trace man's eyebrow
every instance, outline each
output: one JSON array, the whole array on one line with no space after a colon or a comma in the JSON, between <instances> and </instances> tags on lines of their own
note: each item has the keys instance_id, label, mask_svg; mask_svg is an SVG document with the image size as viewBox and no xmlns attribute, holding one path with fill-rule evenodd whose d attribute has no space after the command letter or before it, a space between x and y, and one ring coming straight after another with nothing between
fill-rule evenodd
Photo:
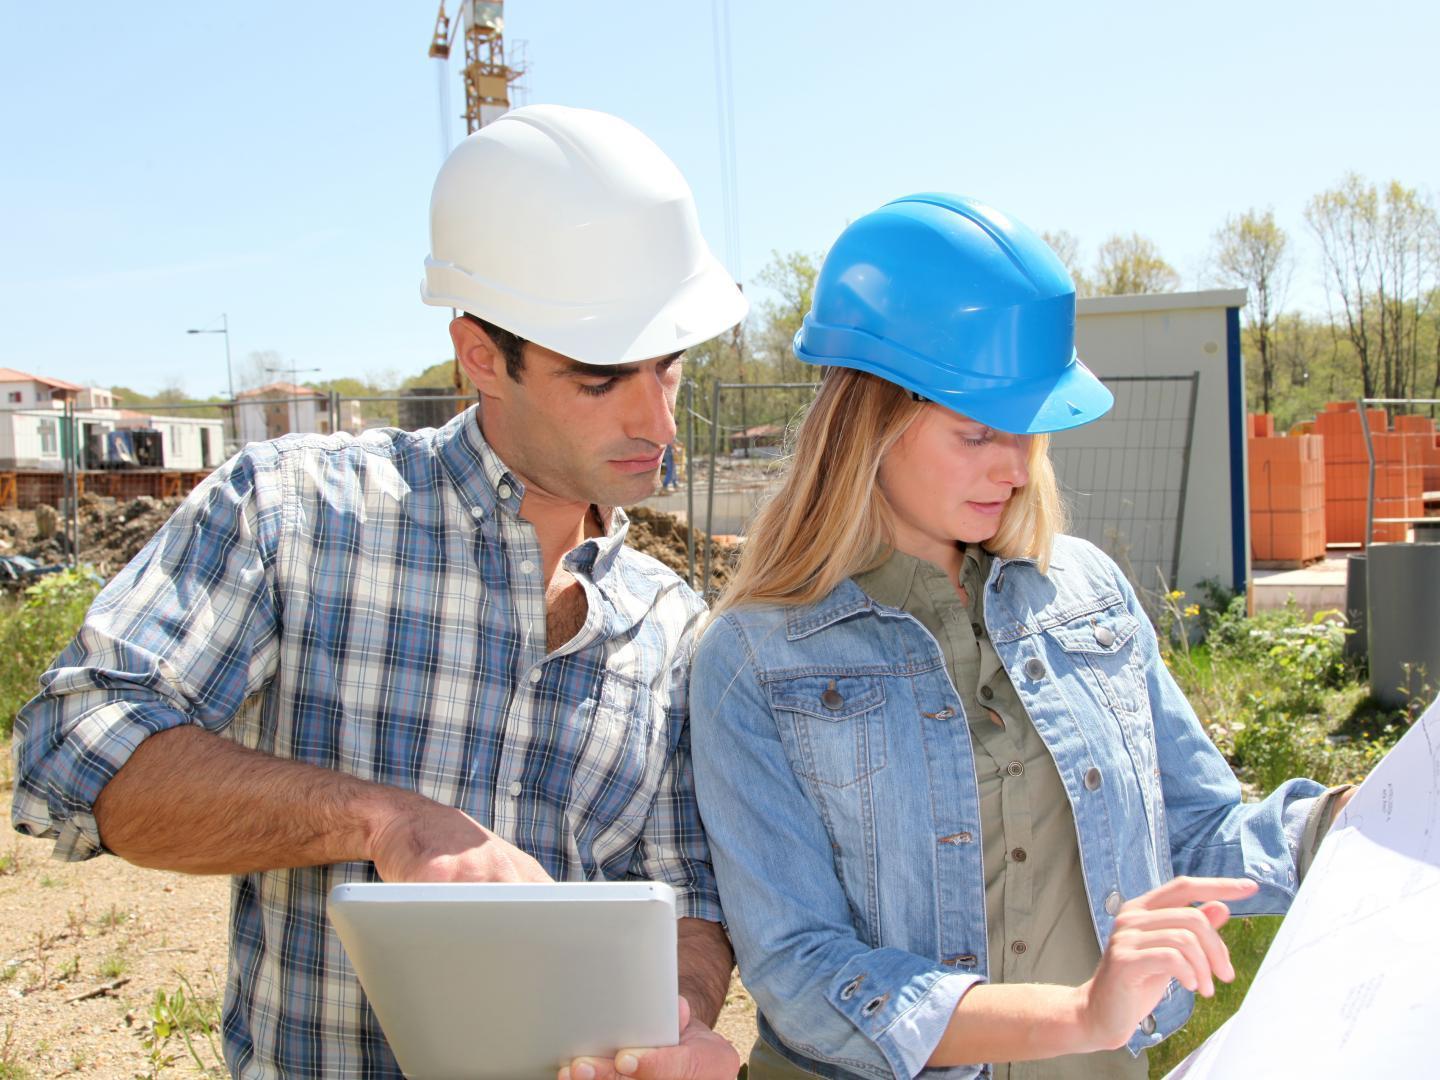
<instances>
[{"instance_id":1,"label":"man's eyebrow","mask_svg":"<svg viewBox=\"0 0 1440 1080\"><path fill-rule=\"evenodd\" d=\"M567 368L561 373L569 376L615 378L627 378L641 371L641 365L637 363L614 365L595 365L572 359L566 358ZM668 363L678 359L684 354L682 350L661 358L660 363Z\"/></svg>"}]
</instances>

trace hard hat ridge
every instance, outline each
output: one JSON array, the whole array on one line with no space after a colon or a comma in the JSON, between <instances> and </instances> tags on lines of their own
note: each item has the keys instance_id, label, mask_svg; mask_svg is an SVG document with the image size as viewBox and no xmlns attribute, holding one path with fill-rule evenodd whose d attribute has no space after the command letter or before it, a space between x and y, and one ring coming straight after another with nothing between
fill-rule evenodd
<instances>
[{"instance_id":1,"label":"hard hat ridge","mask_svg":"<svg viewBox=\"0 0 1440 1080\"><path fill-rule=\"evenodd\" d=\"M1000 430L1029 433L1059 430L1095 420L1111 407L1114 398L1079 359L1074 349L1075 289L1063 265L1041 238L1013 218L976 200L940 193L924 193L900 198L854 221L828 252L817 279L812 307L794 341L796 357L811 363L849 367L867 371Z\"/></svg>"},{"instance_id":2,"label":"hard hat ridge","mask_svg":"<svg viewBox=\"0 0 1440 1080\"><path fill-rule=\"evenodd\" d=\"M648 138L620 118L589 110L539 104L511 111L459 144L441 169L431 199L431 249L421 293L425 303L462 309L556 352L593 364L621 364L668 354L708 340L742 320L748 303L703 239L691 191L674 163Z\"/></svg>"}]
</instances>

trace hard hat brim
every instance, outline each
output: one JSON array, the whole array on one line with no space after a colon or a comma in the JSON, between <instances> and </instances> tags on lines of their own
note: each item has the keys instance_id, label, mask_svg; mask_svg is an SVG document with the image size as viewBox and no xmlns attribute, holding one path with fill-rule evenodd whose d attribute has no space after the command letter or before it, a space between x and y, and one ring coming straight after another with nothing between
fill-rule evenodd
<instances>
[{"instance_id":1,"label":"hard hat brim","mask_svg":"<svg viewBox=\"0 0 1440 1080\"><path fill-rule=\"evenodd\" d=\"M1042 434L1078 427L1100 418L1114 405L1113 395L1072 350L1071 360L1057 372L1023 379L950 374L951 386L938 386L933 367L929 381L919 382L885 363L879 350L864 358L811 354L802 343L803 330L795 334L794 351L797 358L815 365L848 367L873 374L962 415L1009 434ZM869 336L850 331L856 338Z\"/></svg>"},{"instance_id":2,"label":"hard hat brim","mask_svg":"<svg viewBox=\"0 0 1440 1080\"><path fill-rule=\"evenodd\" d=\"M535 297L525 297L454 265L428 258L420 296L427 305L455 308L489 321L538 345L587 364L613 366L661 357L699 345L734 327L746 317L750 303L715 257L708 256L698 271L690 276L656 310L623 300L561 305Z\"/></svg>"}]
</instances>

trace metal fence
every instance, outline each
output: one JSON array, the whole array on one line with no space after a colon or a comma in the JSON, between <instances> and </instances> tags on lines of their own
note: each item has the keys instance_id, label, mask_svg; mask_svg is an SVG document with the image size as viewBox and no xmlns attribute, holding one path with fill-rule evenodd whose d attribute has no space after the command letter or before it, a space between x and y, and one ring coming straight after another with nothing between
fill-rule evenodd
<instances>
[{"instance_id":1,"label":"metal fence","mask_svg":"<svg viewBox=\"0 0 1440 1080\"><path fill-rule=\"evenodd\" d=\"M1115 376L1102 379L1115 395L1115 407L1100 421L1052 437L1051 455L1070 515L1069 533L1091 541L1114 557L1154 616L1160 596L1178 577L1199 380L1197 371L1189 376ZM712 417L743 417L741 424L771 424L789 429L817 391L818 383L714 384L708 404L709 416L699 410L697 387L687 382L680 399L680 428L687 450L683 492L650 500L659 509L681 511L707 535L743 535L758 509L778 489L783 464L779 456L748 461L730 449L730 437L743 427L712 422ZM714 594L710 544L697 553L692 529L688 552L689 582L706 596ZM729 397L769 392L765 409L737 409Z\"/></svg>"}]
</instances>

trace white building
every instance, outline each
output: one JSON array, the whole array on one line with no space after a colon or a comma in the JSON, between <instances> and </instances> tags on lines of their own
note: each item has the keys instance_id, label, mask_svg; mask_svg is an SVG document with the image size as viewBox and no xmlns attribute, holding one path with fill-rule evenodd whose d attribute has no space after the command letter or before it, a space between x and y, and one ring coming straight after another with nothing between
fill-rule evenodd
<instances>
[{"instance_id":1,"label":"white building","mask_svg":"<svg viewBox=\"0 0 1440 1080\"><path fill-rule=\"evenodd\" d=\"M82 386L65 381L0 367L0 469L62 470L69 443L65 430L63 411L66 398L75 400L76 447L74 453L82 469L102 467L106 435L118 429L159 430L164 468L195 471L216 467L224 458L224 420L185 416L160 416L115 408L113 395L109 389Z\"/></svg>"},{"instance_id":2,"label":"white building","mask_svg":"<svg viewBox=\"0 0 1440 1080\"><path fill-rule=\"evenodd\" d=\"M238 440L240 444L277 438L286 434L299 432L332 433L330 395L324 391L286 382L277 382L236 394L236 414ZM338 429L357 434L365 429L359 401L341 399Z\"/></svg>"}]
</instances>

